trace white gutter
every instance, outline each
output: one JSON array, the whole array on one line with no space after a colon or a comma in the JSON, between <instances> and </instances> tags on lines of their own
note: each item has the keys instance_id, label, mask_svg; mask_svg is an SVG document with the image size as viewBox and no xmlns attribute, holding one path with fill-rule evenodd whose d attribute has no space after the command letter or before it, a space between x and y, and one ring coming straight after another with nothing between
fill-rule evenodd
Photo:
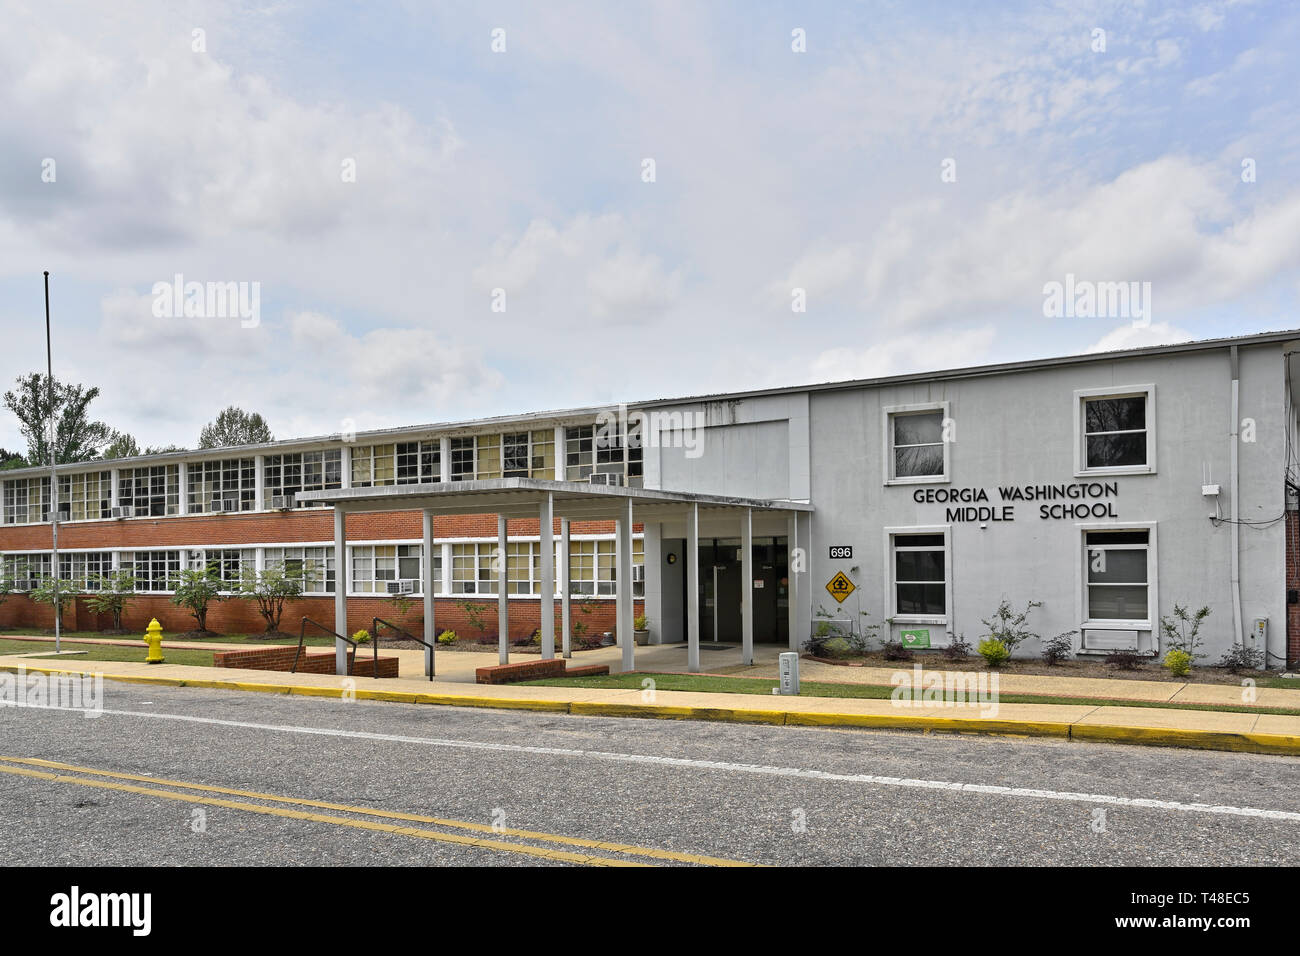
<instances>
[{"instance_id":1,"label":"white gutter","mask_svg":"<svg viewBox=\"0 0 1300 956\"><path fill-rule=\"evenodd\" d=\"M1235 630L1234 644L1238 641L1245 645L1242 615L1240 587L1240 535L1239 512L1239 359L1237 346L1230 346L1231 387L1231 439L1230 462L1231 500L1231 594L1233 605L1233 622Z\"/></svg>"}]
</instances>

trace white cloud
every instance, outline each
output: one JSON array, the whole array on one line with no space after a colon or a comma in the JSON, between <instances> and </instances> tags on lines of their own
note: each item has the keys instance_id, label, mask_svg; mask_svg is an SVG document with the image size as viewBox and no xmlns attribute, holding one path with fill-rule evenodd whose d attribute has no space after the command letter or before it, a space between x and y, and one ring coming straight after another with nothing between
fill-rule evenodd
<instances>
[{"instance_id":1,"label":"white cloud","mask_svg":"<svg viewBox=\"0 0 1300 956\"><path fill-rule=\"evenodd\" d=\"M976 365L989 361L988 355L996 336L996 330L991 325L959 332L929 335L898 335L863 349L835 348L821 352L811 363L811 380L818 382L840 381Z\"/></svg>"},{"instance_id":2,"label":"white cloud","mask_svg":"<svg viewBox=\"0 0 1300 956\"><path fill-rule=\"evenodd\" d=\"M1090 353L1111 351L1179 343L1192 340L1195 336L1166 322L1154 322L1144 326L1131 324L1119 326L1088 347L1084 351Z\"/></svg>"}]
</instances>

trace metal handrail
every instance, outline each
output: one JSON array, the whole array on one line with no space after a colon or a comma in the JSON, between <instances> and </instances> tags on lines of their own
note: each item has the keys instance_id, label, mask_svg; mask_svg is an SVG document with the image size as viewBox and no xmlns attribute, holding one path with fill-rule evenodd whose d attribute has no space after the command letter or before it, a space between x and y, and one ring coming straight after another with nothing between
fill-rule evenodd
<instances>
[{"instance_id":1,"label":"metal handrail","mask_svg":"<svg viewBox=\"0 0 1300 956\"><path fill-rule=\"evenodd\" d=\"M377 649L380 625L386 626L391 630L403 635L405 638L419 643L431 652L431 659L436 649L435 645L429 643L422 639L415 636L403 628L397 626L381 618L375 617L372 621L372 639ZM431 682L434 678L433 667L430 667L428 677Z\"/></svg>"},{"instance_id":2,"label":"metal handrail","mask_svg":"<svg viewBox=\"0 0 1300 956\"><path fill-rule=\"evenodd\" d=\"M300 627L300 638L291 673L296 673L296 667L303 651L306 627L309 624L324 632L344 641L351 645L351 655L348 659L347 670L348 676L352 676L354 671L355 657L358 642L350 638L340 634L307 617L302 617ZM377 674L377 646L375 653L376 663L375 673Z\"/></svg>"}]
</instances>

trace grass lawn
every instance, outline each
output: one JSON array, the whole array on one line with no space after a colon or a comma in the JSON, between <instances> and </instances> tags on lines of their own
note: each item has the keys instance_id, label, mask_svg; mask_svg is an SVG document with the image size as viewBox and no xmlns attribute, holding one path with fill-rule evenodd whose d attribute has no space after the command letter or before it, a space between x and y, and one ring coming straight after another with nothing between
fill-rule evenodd
<instances>
[{"instance_id":1,"label":"grass lawn","mask_svg":"<svg viewBox=\"0 0 1300 956\"><path fill-rule=\"evenodd\" d=\"M65 644L63 650L86 651L81 655L70 659L73 663L86 660L107 661L125 661L144 662L148 650L142 641L139 647L107 645ZM211 651L167 648L164 641L163 654L169 664L213 666L213 655ZM55 648L54 641L40 642L6 640L0 637L0 655L52 652ZM32 665L41 666L57 663L57 659L34 659Z\"/></svg>"},{"instance_id":2,"label":"grass lawn","mask_svg":"<svg viewBox=\"0 0 1300 956\"><path fill-rule=\"evenodd\" d=\"M642 690L642 680L653 677L657 690L720 693L743 693L769 695L779 682L775 679L745 678L710 675L639 673L567 678L551 678L522 682L531 685ZM1300 716L1300 709L1230 705L1135 701L1041 695L999 693L999 703L1055 704L1105 706L1148 707L1240 713L1261 713ZM801 681L801 696L812 697L870 699L890 699L893 686L832 683Z\"/></svg>"}]
</instances>

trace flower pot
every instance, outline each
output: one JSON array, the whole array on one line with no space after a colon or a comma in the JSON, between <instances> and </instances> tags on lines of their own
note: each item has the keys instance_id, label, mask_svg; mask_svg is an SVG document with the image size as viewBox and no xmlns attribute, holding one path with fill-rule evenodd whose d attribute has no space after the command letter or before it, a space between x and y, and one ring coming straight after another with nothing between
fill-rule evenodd
<instances>
[{"instance_id":1,"label":"flower pot","mask_svg":"<svg viewBox=\"0 0 1300 956\"><path fill-rule=\"evenodd\" d=\"M650 633L648 630L636 630L634 633L635 643L640 646L648 645Z\"/></svg>"}]
</instances>

